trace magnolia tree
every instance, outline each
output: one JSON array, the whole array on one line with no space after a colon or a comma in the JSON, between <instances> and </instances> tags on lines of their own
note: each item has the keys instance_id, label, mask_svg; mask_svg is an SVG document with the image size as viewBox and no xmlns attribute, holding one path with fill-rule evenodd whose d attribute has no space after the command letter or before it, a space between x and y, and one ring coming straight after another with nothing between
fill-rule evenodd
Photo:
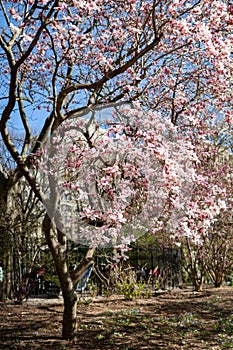
<instances>
[{"instance_id":1,"label":"magnolia tree","mask_svg":"<svg viewBox=\"0 0 233 350\"><path fill-rule=\"evenodd\" d=\"M48 214L55 224L57 228L73 241L93 248L97 247L117 247L121 252L121 259L124 251L133 240L149 231L156 232L165 226L170 231L175 229L179 220L186 202L189 198L192 181L195 176L192 166L196 159L191 143L182 137L169 119L162 119L158 113L145 111L138 106L133 108L128 105L124 105L110 110L102 109L100 114L94 110L87 114L81 119L69 118L58 127L44 147L36 153L36 162L40 170L41 178L41 189L48 195L44 201Z\"/></svg>"},{"instance_id":2,"label":"magnolia tree","mask_svg":"<svg viewBox=\"0 0 233 350\"><path fill-rule=\"evenodd\" d=\"M183 235L182 241L185 268L194 284L196 290L202 290L205 279L208 273L217 288L224 282L224 275L232 264L230 256L232 245L232 237L231 233L232 223L232 162L231 158L232 136L232 126L224 122L219 120L213 123L218 126L218 130L214 128L210 122L207 131L195 140L198 162L196 165L196 177L193 183L193 188L190 192L190 200L185 209L183 217L180 221L180 225L175 236L178 241L182 231Z\"/></svg>"},{"instance_id":3,"label":"magnolia tree","mask_svg":"<svg viewBox=\"0 0 233 350\"><path fill-rule=\"evenodd\" d=\"M232 237L232 214L228 206L228 211L223 213L218 217L209 234L204 240L204 245L206 241L207 250L212 253L207 257L207 269L208 275L210 279L213 283L215 287L221 287L223 283L230 279L232 282L232 248L233 244Z\"/></svg>"},{"instance_id":4,"label":"magnolia tree","mask_svg":"<svg viewBox=\"0 0 233 350\"><path fill-rule=\"evenodd\" d=\"M159 169L165 192L162 198L163 218L160 211L154 219L169 224L169 214L172 208L181 207L180 178L176 169L177 160L168 135L157 136L164 118L169 119L178 127L171 137L177 138L181 154L191 154L190 162L194 164L195 142L193 150L189 145L194 131L205 132L204 127L213 114L220 115L231 124L232 116L230 111L231 93L231 60L233 9L231 2L222 0L185 0L157 1L149 0L135 1L72 0L42 0L28 1L0 0L0 12L1 16L0 33L1 96L0 103L2 111L0 125L2 139L16 165L15 169L6 179L9 186L17 182L21 176L25 177L38 198L45 204L47 211L43 226L47 242L55 261L64 299L63 337L71 338L75 335L77 298L75 292L75 285L92 261L94 241L83 260L71 274L68 270L66 259L66 233L70 232L59 217L60 207L57 185L62 186L61 194L65 196L65 190L70 189L72 198L77 197L77 204L83 203L78 213L78 222L83 222L78 232L85 238L87 226L93 233L99 221L98 232L104 233L108 227L111 234L105 241L122 231L122 226L133 220L138 229L137 215L144 212L142 208L153 199L148 183L158 185L151 174ZM49 154L54 163L46 161L45 169L48 176L45 186L50 185L48 198L44 192L44 186L38 185L30 169L39 150L51 132L69 136L67 124L61 124L68 119L77 120L76 130L79 134L75 136L73 147L69 143L59 142L56 135L54 141L61 152L61 168L67 170L56 177L54 171L57 162L53 147L46 146L43 155ZM107 107L119 102L137 102L130 115L132 122L104 122L104 127L99 127L93 147L90 133L87 134L88 127L82 125L80 119L87 107L91 111L101 105ZM13 127L22 129L25 135L23 146L17 147L12 138ZM78 157L82 158L81 165L88 168L88 179L95 182L84 189L76 178L84 179L84 171L79 166ZM89 156L94 161L93 174L90 170ZM32 131L35 126L38 131L35 141ZM108 139L106 150L103 144L103 139ZM63 150L64 143L68 148L68 155ZM171 124L164 124L170 133ZM146 162L141 164L144 151ZM140 105L145 108L145 115L140 109ZM58 199L58 205L53 203L53 199ZM171 183L172 176L177 188ZM92 194L95 199L91 205ZM119 149L119 158L115 156Z\"/></svg>"}]
</instances>

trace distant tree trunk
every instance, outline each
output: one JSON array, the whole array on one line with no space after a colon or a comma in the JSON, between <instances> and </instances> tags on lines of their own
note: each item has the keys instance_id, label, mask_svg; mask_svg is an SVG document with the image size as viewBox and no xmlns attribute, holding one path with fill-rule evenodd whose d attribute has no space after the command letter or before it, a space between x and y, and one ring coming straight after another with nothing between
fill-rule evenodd
<instances>
[{"instance_id":1,"label":"distant tree trunk","mask_svg":"<svg viewBox=\"0 0 233 350\"><path fill-rule=\"evenodd\" d=\"M220 279L219 277L215 282L214 286L216 287L214 288L220 288L223 284L224 279L224 275L222 275Z\"/></svg>"},{"instance_id":2,"label":"distant tree trunk","mask_svg":"<svg viewBox=\"0 0 233 350\"><path fill-rule=\"evenodd\" d=\"M203 291L204 287L204 284L207 268L200 255L197 247L194 255L194 249L191 245L189 239L186 239L184 244L182 253L183 255L184 268L193 284L194 288L194 290L198 292Z\"/></svg>"},{"instance_id":3,"label":"distant tree trunk","mask_svg":"<svg viewBox=\"0 0 233 350\"><path fill-rule=\"evenodd\" d=\"M209 271L209 275L213 283L215 288L220 288L222 285L224 281L225 271L224 267L222 268L217 268L216 266L216 269L210 269Z\"/></svg>"},{"instance_id":4,"label":"distant tree trunk","mask_svg":"<svg viewBox=\"0 0 233 350\"><path fill-rule=\"evenodd\" d=\"M9 221L12 219L13 209L9 200L12 184L10 176L7 176L2 169L0 164L0 194L1 192L0 201L0 232L1 236L0 249L0 256L2 257L3 263L4 279L3 277L2 297L3 299L7 298L11 299L12 295L12 279L13 263L13 259L12 242L10 236L10 230L11 226Z\"/></svg>"},{"instance_id":5,"label":"distant tree trunk","mask_svg":"<svg viewBox=\"0 0 233 350\"><path fill-rule=\"evenodd\" d=\"M12 254L12 250L8 249L5 255L5 257L3 263L4 263L3 268L4 272L3 287L3 298L13 299L12 298L12 273L13 267Z\"/></svg>"},{"instance_id":6,"label":"distant tree trunk","mask_svg":"<svg viewBox=\"0 0 233 350\"><path fill-rule=\"evenodd\" d=\"M228 258L229 250L230 245L226 243L223 240L222 244L216 245L213 248L212 255L210 255L210 258L208 266L208 271L209 275L216 289L222 286L224 281L225 276L227 269L231 266L231 262L232 260Z\"/></svg>"},{"instance_id":7,"label":"distant tree trunk","mask_svg":"<svg viewBox=\"0 0 233 350\"><path fill-rule=\"evenodd\" d=\"M206 276L202 275L198 278L197 276L193 276L192 280L194 285L194 289L196 292L200 292L203 291L204 287L204 277Z\"/></svg>"},{"instance_id":8,"label":"distant tree trunk","mask_svg":"<svg viewBox=\"0 0 233 350\"><path fill-rule=\"evenodd\" d=\"M53 256L62 291L64 302L64 307L62 327L62 333L63 339L71 339L75 338L76 334L77 326L77 319L76 315L77 311L77 300L76 287L78 282L79 282L86 271L93 263L93 259L94 249L88 249L87 253L76 269L72 274L69 271L67 262L66 257L66 238L59 230L52 228L50 217L46 214L43 224L43 228L47 242Z\"/></svg>"}]
</instances>

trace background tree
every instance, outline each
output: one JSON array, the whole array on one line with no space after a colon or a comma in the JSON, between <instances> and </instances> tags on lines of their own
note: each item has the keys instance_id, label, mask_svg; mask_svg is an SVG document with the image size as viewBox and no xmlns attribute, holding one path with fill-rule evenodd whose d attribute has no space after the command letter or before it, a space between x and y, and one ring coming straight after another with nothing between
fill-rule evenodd
<instances>
[{"instance_id":1,"label":"background tree","mask_svg":"<svg viewBox=\"0 0 233 350\"><path fill-rule=\"evenodd\" d=\"M20 302L30 293L29 282L29 278L33 270L35 270L38 263L41 247L46 244L41 229L43 209L33 192L27 185L26 181L22 179L7 192L7 202L2 201L1 222L1 258L4 270L3 297L11 299L15 298ZM31 279L31 287L33 287Z\"/></svg>"},{"instance_id":2,"label":"background tree","mask_svg":"<svg viewBox=\"0 0 233 350\"><path fill-rule=\"evenodd\" d=\"M224 281L224 276L230 265L230 252L232 248L232 237L231 233L232 225L232 217L231 213L232 203L232 159L231 155L232 139L232 126L218 118L218 120L210 122L203 136L195 138L196 146L198 150L198 162L196 166L197 175L196 182L193 182L193 188L190 192L190 201L187 206L180 224L180 230L187 233L185 239L181 239L183 250L186 270L194 284L196 290L202 289L206 276L210 276L216 287L219 287Z\"/></svg>"}]
</instances>

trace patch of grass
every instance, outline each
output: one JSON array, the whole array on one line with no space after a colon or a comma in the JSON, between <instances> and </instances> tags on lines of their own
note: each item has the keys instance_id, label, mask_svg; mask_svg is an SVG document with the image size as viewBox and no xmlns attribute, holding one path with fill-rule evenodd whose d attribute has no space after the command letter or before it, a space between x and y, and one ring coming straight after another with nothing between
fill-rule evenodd
<instances>
[{"instance_id":1,"label":"patch of grass","mask_svg":"<svg viewBox=\"0 0 233 350\"><path fill-rule=\"evenodd\" d=\"M232 335L233 333L233 313L232 315L226 316L223 318L219 318L217 324L217 331L220 332L224 332L225 334Z\"/></svg>"}]
</instances>

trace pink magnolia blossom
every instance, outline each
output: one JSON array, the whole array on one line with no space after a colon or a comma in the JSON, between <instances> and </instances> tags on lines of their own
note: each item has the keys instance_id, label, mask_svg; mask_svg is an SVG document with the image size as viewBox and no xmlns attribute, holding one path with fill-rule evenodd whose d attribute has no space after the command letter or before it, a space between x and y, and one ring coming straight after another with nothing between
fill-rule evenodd
<instances>
[{"instance_id":1,"label":"pink magnolia blossom","mask_svg":"<svg viewBox=\"0 0 233 350\"><path fill-rule=\"evenodd\" d=\"M104 228L114 228L118 233L122 230L121 214L128 223L145 206L143 226L145 230L154 230L158 227L174 227L171 222L180 222L195 235L205 235L215 218L224 211L223 185L217 181L213 164L202 166L208 157L214 160L214 150L209 151L206 140L213 140L218 130L210 134L208 130L212 120L216 117L226 122L226 129L230 131L232 124L232 114L230 110L232 99L232 61L231 56L233 39L232 32L233 15L232 6L221 0L186 1L182 0L163 2L122 0L58 1L40 0L36 3L31 1L4 0L0 10L2 15L1 50L2 92L9 98L11 91L15 100L8 105L26 128L22 110L43 119L53 120L51 127L54 131L60 123L65 129L66 139L70 141L68 150L62 143L64 137L54 133L54 149L59 156L50 158L49 150L41 157L41 166L52 182L52 175L60 173L65 188L72 190L80 202L84 202L84 208L91 208L88 202L92 202L93 218L98 214ZM117 114L101 121L101 110L95 126L87 137L86 121L80 120L84 107L92 107L121 102L133 101L133 109L124 111L126 117L115 125L111 124L112 118L117 118ZM90 170L85 178L91 183L97 183L95 195L84 188L80 188L77 176L85 177L85 167ZM83 136L73 143L69 116L76 123L75 128ZM18 94L22 94L23 107L17 108ZM10 74L17 67L16 82L12 82ZM194 191L197 197L189 198L190 190ZM6 126L10 115L2 122ZM102 134L103 125L108 126ZM187 186L191 182L195 188ZM43 128L40 137L45 134Z\"/></svg>"}]
</instances>

